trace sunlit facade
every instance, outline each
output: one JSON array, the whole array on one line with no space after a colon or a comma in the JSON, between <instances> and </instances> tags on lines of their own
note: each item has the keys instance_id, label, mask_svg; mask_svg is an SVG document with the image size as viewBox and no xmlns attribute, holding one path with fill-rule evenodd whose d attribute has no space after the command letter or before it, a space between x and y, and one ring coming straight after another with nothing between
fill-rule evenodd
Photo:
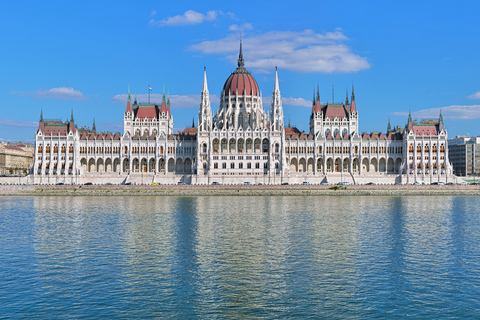
<instances>
[{"instance_id":1,"label":"sunlit facade","mask_svg":"<svg viewBox=\"0 0 480 320\"><path fill-rule=\"evenodd\" d=\"M139 104L135 96L133 103L129 92L124 118L124 133L98 133L95 128L76 128L72 112L70 122L45 121L41 115L35 141L35 156L33 170L34 183L44 184L63 183L123 184L127 183L140 184L160 183L165 184L307 184L349 182L353 184L374 183L402 183L448 181L454 178L448 158L447 134L441 113L438 120L416 122L409 116L407 126L392 128L388 125L386 133L359 133L359 120L354 91L341 103L321 103L318 89L313 99L309 133L285 125L277 69L275 75L270 110L266 112L262 103L262 96L255 78L246 69L240 44L238 67L227 79L222 90L219 109L215 112L211 109L206 69L204 73L197 124L174 135L169 98L163 94L162 104Z\"/></svg>"}]
</instances>

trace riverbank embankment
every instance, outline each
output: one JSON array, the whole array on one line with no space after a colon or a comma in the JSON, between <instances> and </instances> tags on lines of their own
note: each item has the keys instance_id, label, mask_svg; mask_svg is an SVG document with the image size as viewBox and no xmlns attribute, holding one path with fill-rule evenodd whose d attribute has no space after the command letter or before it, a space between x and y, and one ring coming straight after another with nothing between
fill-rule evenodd
<instances>
[{"instance_id":1,"label":"riverbank embankment","mask_svg":"<svg viewBox=\"0 0 480 320\"><path fill-rule=\"evenodd\" d=\"M8 186L0 186L0 196L137 196L141 195L162 196L300 196L315 196L326 195L331 196L354 195L384 195L389 196L412 195L433 195L442 196L453 195L480 196L480 185L425 185L421 186L405 185L362 185L340 186L306 185L219 185L215 186L207 185L92 185L50 185L12 185Z\"/></svg>"}]
</instances>

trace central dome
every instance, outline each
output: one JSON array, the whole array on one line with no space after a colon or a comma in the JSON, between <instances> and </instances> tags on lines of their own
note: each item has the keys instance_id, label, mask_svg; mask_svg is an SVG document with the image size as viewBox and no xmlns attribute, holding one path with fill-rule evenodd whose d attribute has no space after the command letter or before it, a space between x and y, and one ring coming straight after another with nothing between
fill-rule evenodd
<instances>
[{"instance_id":1,"label":"central dome","mask_svg":"<svg viewBox=\"0 0 480 320\"><path fill-rule=\"evenodd\" d=\"M224 85L223 89L224 95L246 95L259 96L260 92L257 83L255 79L244 67L244 61L242 51L242 45L240 42L240 51L238 61L238 67L227 79Z\"/></svg>"}]
</instances>

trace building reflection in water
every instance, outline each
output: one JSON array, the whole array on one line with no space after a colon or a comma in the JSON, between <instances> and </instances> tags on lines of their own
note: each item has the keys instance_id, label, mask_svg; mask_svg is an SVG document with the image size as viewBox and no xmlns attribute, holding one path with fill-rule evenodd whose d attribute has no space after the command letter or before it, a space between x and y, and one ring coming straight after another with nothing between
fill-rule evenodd
<instances>
[{"instance_id":1,"label":"building reflection in water","mask_svg":"<svg viewBox=\"0 0 480 320\"><path fill-rule=\"evenodd\" d=\"M70 316L88 316L109 308L109 315L139 317L146 314L176 317L211 317L244 318L253 314L258 317L294 314L300 317L315 314L321 317L378 316L387 310L408 309L428 301L434 306L454 298L455 284L448 277L478 275L479 262L474 259L465 262L465 256L478 256L478 250L471 243L480 243L478 215L475 199L448 197L338 197L240 197L156 197L152 196L108 197L45 197L33 197L34 225L33 240L35 265L38 271L39 299L54 299L71 302ZM75 303L90 306L89 313L76 313Z\"/></svg>"}]
</instances>

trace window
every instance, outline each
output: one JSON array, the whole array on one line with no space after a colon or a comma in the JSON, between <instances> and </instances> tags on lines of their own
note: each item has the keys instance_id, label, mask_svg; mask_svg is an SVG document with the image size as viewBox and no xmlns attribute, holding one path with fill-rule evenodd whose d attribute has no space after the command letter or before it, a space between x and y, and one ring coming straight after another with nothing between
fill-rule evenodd
<instances>
[{"instance_id":1,"label":"window","mask_svg":"<svg viewBox=\"0 0 480 320\"><path fill-rule=\"evenodd\" d=\"M247 169L251 169L251 163L247 163Z\"/></svg>"},{"instance_id":2,"label":"window","mask_svg":"<svg viewBox=\"0 0 480 320\"><path fill-rule=\"evenodd\" d=\"M243 163L239 163L239 169L243 169Z\"/></svg>"},{"instance_id":3,"label":"window","mask_svg":"<svg viewBox=\"0 0 480 320\"><path fill-rule=\"evenodd\" d=\"M225 169L226 169L226 163L222 163L222 168Z\"/></svg>"},{"instance_id":4,"label":"window","mask_svg":"<svg viewBox=\"0 0 480 320\"><path fill-rule=\"evenodd\" d=\"M260 164L258 163L259 162L255 163L255 168L258 169L260 168Z\"/></svg>"},{"instance_id":5,"label":"window","mask_svg":"<svg viewBox=\"0 0 480 320\"><path fill-rule=\"evenodd\" d=\"M214 163L214 169L218 169L218 163Z\"/></svg>"},{"instance_id":6,"label":"window","mask_svg":"<svg viewBox=\"0 0 480 320\"><path fill-rule=\"evenodd\" d=\"M235 164L233 162L230 164L230 168L233 169L235 168Z\"/></svg>"}]
</instances>

